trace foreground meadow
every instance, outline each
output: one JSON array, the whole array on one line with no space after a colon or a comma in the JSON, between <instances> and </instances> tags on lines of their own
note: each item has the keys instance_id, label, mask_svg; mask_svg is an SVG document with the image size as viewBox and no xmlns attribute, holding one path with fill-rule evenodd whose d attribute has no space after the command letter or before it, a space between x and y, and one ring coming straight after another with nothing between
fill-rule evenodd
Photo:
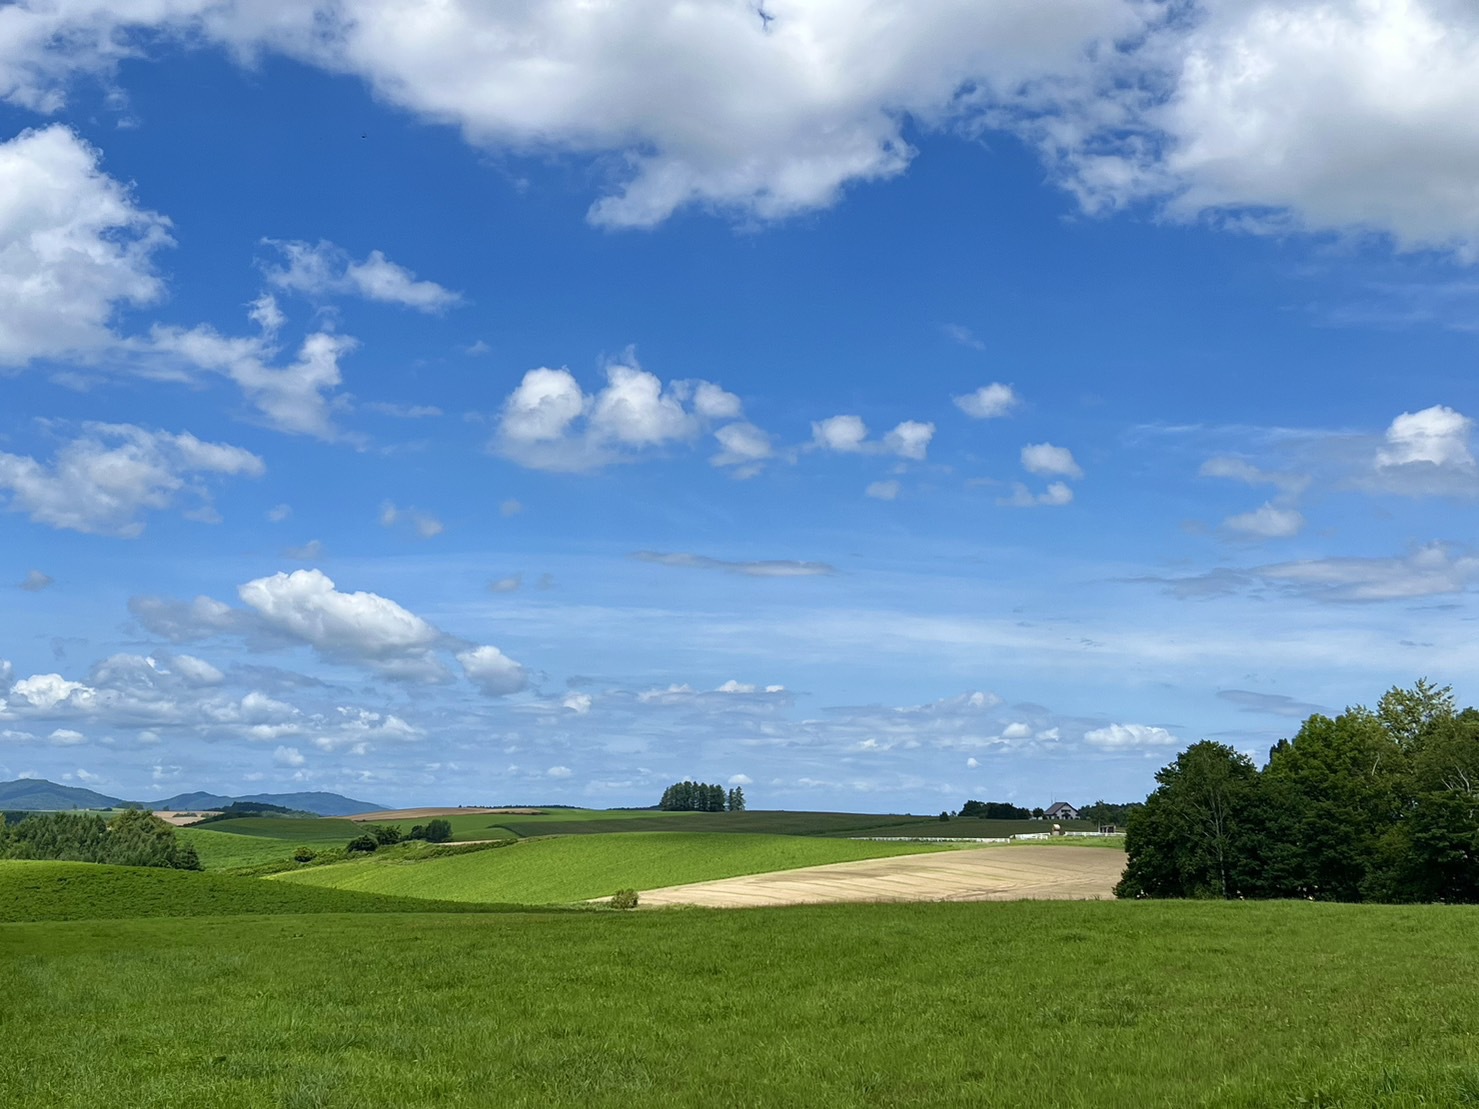
<instances>
[{"instance_id":1,"label":"foreground meadow","mask_svg":"<svg viewBox=\"0 0 1479 1109\"><path fill-rule=\"evenodd\" d=\"M116 1103L195 1109L216 1106L760 1105L1161 1106L1401 1106L1479 1104L1479 1012L1471 1001L1479 964L1479 912L1466 908L1353 906L1301 903L1033 903L836 906L744 911L292 914L183 919L100 919L128 915L126 883L91 900L97 920L0 925L0 973L8 986L0 1015L0 1104L85 1107Z\"/></svg>"}]
</instances>

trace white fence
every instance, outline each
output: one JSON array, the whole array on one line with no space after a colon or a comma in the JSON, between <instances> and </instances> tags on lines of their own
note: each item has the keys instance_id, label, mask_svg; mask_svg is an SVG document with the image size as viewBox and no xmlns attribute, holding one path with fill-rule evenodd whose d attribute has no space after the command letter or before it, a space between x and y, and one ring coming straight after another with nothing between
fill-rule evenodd
<instances>
[{"instance_id":1,"label":"white fence","mask_svg":"<svg viewBox=\"0 0 1479 1109\"><path fill-rule=\"evenodd\" d=\"M993 844L1004 844L1019 841L1046 840L1058 838L1123 838L1124 832L1070 831L1059 834L1050 832L1032 833L1023 833L1007 837L847 837L854 840L874 842L972 843Z\"/></svg>"}]
</instances>

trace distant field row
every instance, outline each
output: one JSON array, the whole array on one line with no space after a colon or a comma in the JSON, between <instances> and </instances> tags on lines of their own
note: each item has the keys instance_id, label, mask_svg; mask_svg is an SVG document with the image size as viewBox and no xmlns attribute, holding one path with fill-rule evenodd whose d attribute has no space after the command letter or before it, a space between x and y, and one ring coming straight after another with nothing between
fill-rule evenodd
<instances>
[{"instance_id":1,"label":"distant field row","mask_svg":"<svg viewBox=\"0 0 1479 1109\"><path fill-rule=\"evenodd\" d=\"M0 980L6 982L0 1104L83 1109L119 1102L175 1109L247 1106L469 1108L491 1105L1016 1106L1041 1103L1078 1109L1461 1106L1479 1102L1479 1016L1471 989L1479 973L1479 909L1282 903L1119 902L879 905L730 912L363 915L321 911L336 893L345 904L375 899L283 883L157 872L145 884L164 880L319 899L309 915L0 924ZM133 903L141 896L126 871L112 892ZM0 886L0 906L13 905L12 886ZM218 911L248 911L226 898Z\"/></svg>"},{"instance_id":2,"label":"distant field row","mask_svg":"<svg viewBox=\"0 0 1479 1109\"><path fill-rule=\"evenodd\" d=\"M559 810L540 815L468 813L448 816L455 840L495 838L506 831L521 837L673 830L676 823L686 830L817 836L880 835L914 835L952 838L997 837L1050 830L1049 822L964 819L942 822L935 818L885 814L767 811L732 813L656 812L651 810L603 811L595 810ZM216 822L203 826L213 830L307 842L325 842L361 834L365 826L342 818L313 819L253 817ZM1097 827L1088 821L1060 822L1065 830L1093 830ZM419 821L386 821L408 832Z\"/></svg>"}]
</instances>

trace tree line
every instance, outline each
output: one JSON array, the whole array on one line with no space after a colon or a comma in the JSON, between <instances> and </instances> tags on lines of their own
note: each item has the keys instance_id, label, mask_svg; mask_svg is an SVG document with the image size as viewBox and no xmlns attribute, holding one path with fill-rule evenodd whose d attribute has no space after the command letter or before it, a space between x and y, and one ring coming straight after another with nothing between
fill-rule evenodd
<instances>
[{"instance_id":1,"label":"tree line","mask_svg":"<svg viewBox=\"0 0 1479 1109\"><path fill-rule=\"evenodd\" d=\"M975 818L997 820L1015 820L1042 819L1046 813L1042 807L1027 808L1007 802L968 800L956 815L960 818ZM1140 801L1120 804L1100 801L1078 808L1079 819L1106 825L1125 826L1132 812L1144 806Z\"/></svg>"},{"instance_id":2,"label":"tree line","mask_svg":"<svg viewBox=\"0 0 1479 1109\"><path fill-rule=\"evenodd\" d=\"M737 785L726 792L722 785L683 781L671 785L664 790L658 808L663 811L737 812L746 809L743 789Z\"/></svg>"},{"instance_id":3,"label":"tree line","mask_svg":"<svg viewBox=\"0 0 1479 1109\"><path fill-rule=\"evenodd\" d=\"M1119 897L1292 898L1354 902L1479 902L1479 709L1457 711L1450 687L1437 688L1420 679L1412 689L1389 689L1373 710L1357 705L1334 717L1310 715L1294 737L1275 744L1264 767L1226 744L1205 741L1194 744L1156 774L1157 787L1129 821L1126 839L1128 865L1116 892Z\"/></svg>"},{"instance_id":4,"label":"tree line","mask_svg":"<svg viewBox=\"0 0 1479 1109\"><path fill-rule=\"evenodd\" d=\"M125 810L110 821L98 813L79 812L32 813L16 824L0 824L0 858L101 863L121 865L198 870L202 868L193 845L179 841L174 828L144 809Z\"/></svg>"}]
</instances>

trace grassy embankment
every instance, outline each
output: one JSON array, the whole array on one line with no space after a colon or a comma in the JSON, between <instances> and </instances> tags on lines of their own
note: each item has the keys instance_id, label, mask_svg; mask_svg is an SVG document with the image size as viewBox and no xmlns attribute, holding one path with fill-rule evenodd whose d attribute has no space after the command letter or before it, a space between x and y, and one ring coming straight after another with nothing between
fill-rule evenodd
<instances>
[{"instance_id":1,"label":"grassy embankment","mask_svg":"<svg viewBox=\"0 0 1479 1109\"><path fill-rule=\"evenodd\" d=\"M123 867L84 863L36 861L0 861L0 923L48 920L98 920L149 917L204 917L249 914L464 911L474 908L496 910L501 906L476 906L455 902L345 892L331 888L267 882L259 879L156 868Z\"/></svg>"},{"instance_id":2,"label":"grassy embankment","mask_svg":"<svg viewBox=\"0 0 1479 1109\"><path fill-rule=\"evenodd\" d=\"M607 896L621 888L647 889L831 863L953 849L942 845L876 843L789 836L656 832L540 839L494 850L414 862L374 858L283 873L274 879L338 889L477 902L513 902L532 905L566 903Z\"/></svg>"},{"instance_id":3,"label":"grassy embankment","mask_svg":"<svg viewBox=\"0 0 1479 1109\"><path fill-rule=\"evenodd\" d=\"M259 916L251 919L121 920L1 925L0 1104L89 1108L118 1100L165 1109L225 1106L747 1105L874 1106L880 1105L1124 1107L1447 1106L1479 1103L1479 1016L1471 989L1479 973L1479 912L1472 908L1347 906L1300 903L1012 903L842 906L732 912ZM282 883L233 880L279 894L311 892Z\"/></svg>"}]
</instances>

